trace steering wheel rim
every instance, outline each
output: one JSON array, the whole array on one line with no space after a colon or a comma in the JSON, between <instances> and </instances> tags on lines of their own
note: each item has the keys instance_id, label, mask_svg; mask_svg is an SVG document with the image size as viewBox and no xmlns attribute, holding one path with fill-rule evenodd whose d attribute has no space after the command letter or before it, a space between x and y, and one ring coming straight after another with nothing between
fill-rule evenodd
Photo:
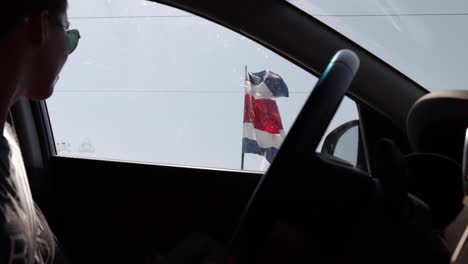
<instances>
[{"instance_id":1,"label":"steering wheel rim","mask_svg":"<svg viewBox=\"0 0 468 264\"><path fill-rule=\"evenodd\" d=\"M344 49L337 52L328 65L318 81L288 134L279 152L283 152L292 148L301 153L309 153L316 150L333 117L341 103L353 80L356 74L360 64L359 58L353 51ZM280 153L278 153L278 158L281 158Z\"/></svg>"},{"instance_id":2,"label":"steering wheel rim","mask_svg":"<svg viewBox=\"0 0 468 264\"><path fill-rule=\"evenodd\" d=\"M358 56L352 51L344 49L337 52L328 65L318 81L293 125L277 155L266 174L262 176L258 184L246 206L231 240L230 249L236 248L239 238L244 232L244 227L252 210L256 210L258 206L256 202L260 196L271 195L268 190L262 189L266 180L276 176L276 172L286 162L289 166L294 167L294 160L290 157L303 156L315 152L334 115L342 101L352 82L358 70L360 63Z\"/></svg>"}]
</instances>

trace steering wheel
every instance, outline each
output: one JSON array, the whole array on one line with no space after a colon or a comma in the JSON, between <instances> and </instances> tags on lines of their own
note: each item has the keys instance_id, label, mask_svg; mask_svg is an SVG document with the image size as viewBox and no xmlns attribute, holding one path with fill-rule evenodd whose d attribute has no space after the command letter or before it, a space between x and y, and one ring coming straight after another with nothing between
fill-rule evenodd
<instances>
[{"instance_id":1,"label":"steering wheel","mask_svg":"<svg viewBox=\"0 0 468 264\"><path fill-rule=\"evenodd\" d=\"M339 50L326 68L306 102L277 155L266 174L261 178L242 215L238 226L234 233L230 249L240 248L242 252L245 247L251 253L239 252L231 253L240 255L243 263L249 263L250 254L258 248L255 244L263 240L271 227L270 212L279 208L286 209L285 200L278 188L270 188L274 185L282 184L277 180L292 177L287 173L302 167L303 159L314 154L335 113L349 88L351 83L355 76L360 64L359 58L352 50ZM295 214L290 211L284 214Z\"/></svg>"}]
</instances>

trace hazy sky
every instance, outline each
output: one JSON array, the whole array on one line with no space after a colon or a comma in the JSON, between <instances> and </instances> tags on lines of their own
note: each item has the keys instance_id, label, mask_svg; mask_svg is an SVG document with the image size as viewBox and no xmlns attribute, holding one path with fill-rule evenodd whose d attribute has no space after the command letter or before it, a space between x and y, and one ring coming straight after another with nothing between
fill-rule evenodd
<instances>
[{"instance_id":1,"label":"hazy sky","mask_svg":"<svg viewBox=\"0 0 468 264\"><path fill-rule=\"evenodd\" d=\"M54 96L47 102L56 143L66 143L59 148L60 155L206 167L234 169L240 169L244 87L244 66L248 66L249 71L256 72L268 69L281 75L289 87L292 96L277 100L286 131L290 128L307 97L314 86L317 78L260 45L240 35L204 19L162 5L139 0L70 0L69 16L72 28L79 28L82 37L79 47L71 56L61 75ZM330 129L357 117L357 112L351 100L345 100ZM249 154L246 158L246 168L252 170L265 169L267 164L260 157Z\"/></svg>"},{"instance_id":2,"label":"hazy sky","mask_svg":"<svg viewBox=\"0 0 468 264\"><path fill-rule=\"evenodd\" d=\"M468 55L468 34L467 30L468 20L468 1L463 0L307 0L289 0L339 31L384 60L429 90L468 89L468 83L466 78Z\"/></svg>"}]
</instances>

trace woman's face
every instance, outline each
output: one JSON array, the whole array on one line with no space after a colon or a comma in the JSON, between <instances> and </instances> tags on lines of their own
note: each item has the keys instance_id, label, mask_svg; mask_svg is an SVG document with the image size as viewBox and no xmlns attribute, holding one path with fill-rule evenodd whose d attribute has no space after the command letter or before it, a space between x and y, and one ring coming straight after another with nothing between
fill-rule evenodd
<instances>
[{"instance_id":1,"label":"woman's face","mask_svg":"<svg viewBox=\"0 0 468 264\"><path fill-rule=\"evenodd\" d=\"M34 45L30 58L30 63L23 80L23 95L32 100L41 100L46 99L52 95L55 83L63 66L67 60L69 52L67 35L66 31L69 24L67 15L64 13L59 15L53 16L46 11L42 11L41 16L34 21L42 24L33 27L40 31L38 45Z\"/></svg>"}]
</instances>

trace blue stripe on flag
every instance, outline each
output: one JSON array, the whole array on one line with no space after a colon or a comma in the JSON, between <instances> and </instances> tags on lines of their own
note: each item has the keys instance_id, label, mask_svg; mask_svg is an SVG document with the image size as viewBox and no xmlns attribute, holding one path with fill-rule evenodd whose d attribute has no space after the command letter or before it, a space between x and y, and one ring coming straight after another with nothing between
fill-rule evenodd
<instances>
[{"instance_id":1,"label":"blue stripe on flag","mask_svg":"<svg viewBox=\"0 0 468 264\"><path fill-rule=\"evenodd\" d=\"M267 160L268 162L272 163L272 162L278 151L278 149L271 147L273 148L264 148L260 147L256 141L247 138L243 138L243 149L244 153L250 153L259 155L264 156Z\"/></svg>"},{"instance_id":2,"label":"blue stripe on flag","mask_svg":"<svg viewBox=\"0 0 468 264\"><path fill-rule=\"evenodd\" d=\"M289 90L286 84L282 78L277 74L271 71L260 71L262 72L254 73L250 73L248 74L249 80L253 85L258 85L262 83L265 83L275 98L276 97L289 97Z\"/></svg>"}]
</instances>

